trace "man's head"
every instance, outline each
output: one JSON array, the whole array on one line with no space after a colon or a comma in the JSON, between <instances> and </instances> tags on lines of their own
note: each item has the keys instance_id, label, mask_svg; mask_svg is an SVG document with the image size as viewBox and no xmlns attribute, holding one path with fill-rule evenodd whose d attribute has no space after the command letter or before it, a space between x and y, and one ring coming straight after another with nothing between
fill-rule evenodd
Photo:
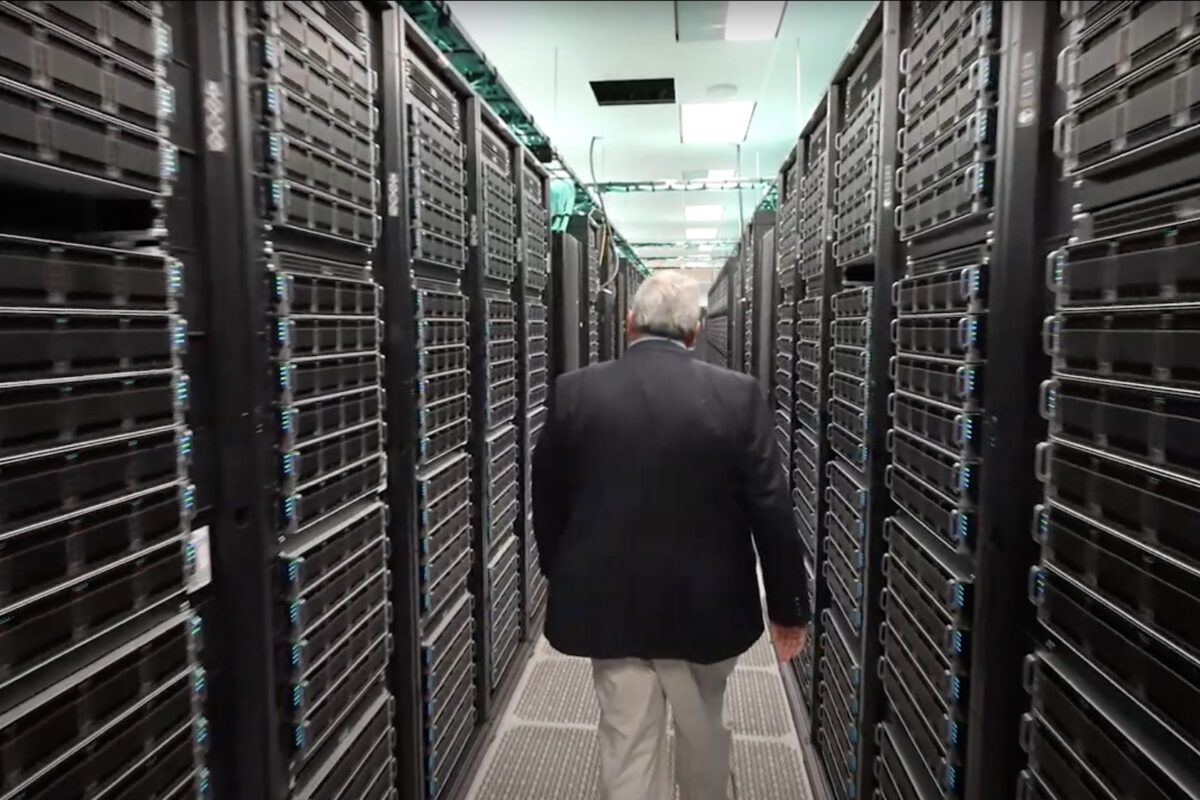
<instances>
[{"instance_id":1,"label":"man's head","mask_svg":"<svg viewBox=\"0 0 1200 800\"><path fill-rule=\"evenodd\" d=\"M700 330L700 304L699 285L680 271L656 271L642 283L634 297L626 322L630 341L645 336L658 336L681 342L691 348Z\"/></svg>"}]
</instances>

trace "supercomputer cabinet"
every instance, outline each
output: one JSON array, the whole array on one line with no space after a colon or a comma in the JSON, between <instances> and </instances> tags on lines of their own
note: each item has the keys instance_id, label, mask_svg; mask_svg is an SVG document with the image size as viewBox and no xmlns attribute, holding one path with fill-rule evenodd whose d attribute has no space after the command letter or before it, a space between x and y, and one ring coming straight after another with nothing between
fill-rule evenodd
<instances>
[{"instance_id":1,"label":"supercomputer cabinet","mask_svg":"<svg viewBox=\"0 0 1200 800\"><path fill-rule=\"evenodd\" d=\"M600 295L603 268L601 262L608 254L607 230L597 212L572 216L566 231L580 243L579 311L580 317L580 365L584 366L600 362L601 357L601 320Z\"/></svg>"},{"instance_id":2,"label":"supercomputer cabinet","mask_svg":"<svg viewBox=\"0 0 1200 800\"><path fill-rule=\"evenodd\" d=\"M551 288L553 324L552 329L552 352L555 374L561 374L587 365L586 356L587 326L584 309L581 303L581 293L585 291L584 252L582 243L569 233L553 233L551 243Z\"/></svg>"},{"instance_id":3,"label":"supercomputer cabinet","mask_svg":"<svg viewBox=\"0 0 1200 800\"><path fill-rule=\"evenodd\" d=\"M1028 594L1036 609L1038 645L1022 667L1030 704L1019 733L1027 757L1019 786L1024 797L1194 797L1200 795L1200 735L1192 709L1197 698L1200 635L1195 626L1200 558L1192 533L1200 516L1194 437L1198 418L1196 281L1194 200L1200 183L1194 74L1198 49L1197 10L1191 3L1106 4L1067 2L1045 13L1056 36L1055 90L1054 159L1047 168L1060 183L1071 218L1068 237L1043 248L1045 282L1052 302L1040 344L1051 364L1038 394L1037 408L1048 426L1035 463L1040 492L1031 527L1040 558L1028 577Z\"/></svg>"},{"instance_id":4,"label":"supercomputer cabinet","mask_svg":"<svg viewBox=\"0 0 1200 800\"><path fill-rule=\"evenodd\" d=\"M174 49L183 45L165 19L162 3L9 4L0 8L5 55L0 146L0 263L0 321L0 621L0 797L158 796L210 797L206 670L202 667L204 627L188 595L205 576L197 571L191 531L196 499L190 480L194 439L188 425L192 382L187 372L188 321L185 315L202 308L186 278L198 277L170 248L172 226L191 231L185 205L171 203L180 167L179 148L194 139L177 102L189 96L188 73L175 64Z\"/></svg>"},{"instance_id":5,"label":"supercomputer cabinet","mask_svg":"<svg viewBox=\"0 0 1200 800\"><path fill-rule=\"evenodd\" d=\"M522 550L520 565L521 627L526 639L538 632L548 587L541 569L533 526L532 497L532 457L536 442L548 412L549 391L553 366L551 350L553 340L548 299L551 269L551 242L548 224L549 179L539 163L528 153L522 159L519 191L523 260L514 289L520 323L518 334L521 382L521 400L518 409L521 514L517 522Z\"/></svg>"}]
</instances>

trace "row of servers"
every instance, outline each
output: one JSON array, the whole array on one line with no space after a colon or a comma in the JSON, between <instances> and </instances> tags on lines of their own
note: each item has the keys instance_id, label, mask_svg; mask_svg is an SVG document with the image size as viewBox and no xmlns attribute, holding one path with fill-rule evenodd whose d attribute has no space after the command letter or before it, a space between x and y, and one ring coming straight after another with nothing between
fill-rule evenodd
<instances>
[{"instance_id":1,"label":"row of servers","mask_svg":"<svg viewBox=\"0 0 1200 800\"><path fill-rule=\"evenodd\" d=\"M1190 445L1195 424L1195 293L1189 260L1200 174L1192 67L1200 40L1193 3L998 3L974 1L881 3L866 22L778 174L774 214L758 213L712 288L706 335L709 359L756 374L773 399L781 468L788 472L815 610L809 645L785 675L818 793L833 799L1200 797L1200 734L1190 713L1200 673L1200 633L1193 624L1200 554L1187 537L1200 517ZM753 254L773 237L774 259Z\"/></svg>"},{"instance_id":2,"label":"row of servers","mask_svg":"<svg viewBox=\"0 0 1200 800\"><path fill-rule=\"evenodd\" d=\"M597 215L581 216L591 233L576 309L585 309L583 334L559 330L547 171L399 5L288 0L201 3L98 0L78 3L0 2L5 54L0 96L7 105L0 143L0 319L6 320L0 377L0 798L386 800L459 796L537 635L547 593L533 534L531 460L565 339L598 361L618 353L618 323L634 286Z\"/></svg>"},{"instance_id":3,"label":"row of servers","mask_svg":"<svg viewBox=\"0 0 1200 800\"><path fill-rule=\"evenodd\" d=\"M3 3L0 27L4 42L0 171L5 205L0 231L0 527L0 798L200 798L210 796L205 625L192 597L206 579L194 542L205 534L195 530L194 439L189 423L195 388L187 367L194 288L167 230L177 225L192 235L186 213L168 200L177 190L180 147L191 139L178 104L183 91L171 23L158 3ZM93 201L100 195L119 198L102 208Z\"/></svg>"}]
</instances>

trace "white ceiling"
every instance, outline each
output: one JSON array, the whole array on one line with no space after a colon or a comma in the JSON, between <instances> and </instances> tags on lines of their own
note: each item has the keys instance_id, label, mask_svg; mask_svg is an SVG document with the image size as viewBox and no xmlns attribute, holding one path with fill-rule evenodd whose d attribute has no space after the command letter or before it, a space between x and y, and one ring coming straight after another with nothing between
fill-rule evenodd
<instances>
[{"instance_id":1,"label":"white ceiling","mask_svg":"<svg viewBox=\"0 0 1200 800\"><path fill-rule=\"evenodd\" d=\"M773 178L874 2L867 0L789 2L776 40L747 42L708 41L676 42L675 5L671 0L564 2L450 0L451 11L582 181L590 181L589 146L596 135L594 167L596 182L682 179L686 173L738 168L735 144L681 144L678 105L598 106L588 82L593 80L674 78L677 103L752 100L757 103L741 153L741 176ZM687 228L718 228L718 239L737 239L743 216L750 217L763 192L750 191L605 194L606 209L618 230L628 242L682 242ZM720 223L685 222L686 205L722 205L725 209ZM639 255L702 259L722 256L720 248L711 253L680 249L640 249ZM733 84L735 93L713 99L707 91L718 84ZM649 266L678 266L683 262L651 260Z\"/></svg>"}]
</instances>

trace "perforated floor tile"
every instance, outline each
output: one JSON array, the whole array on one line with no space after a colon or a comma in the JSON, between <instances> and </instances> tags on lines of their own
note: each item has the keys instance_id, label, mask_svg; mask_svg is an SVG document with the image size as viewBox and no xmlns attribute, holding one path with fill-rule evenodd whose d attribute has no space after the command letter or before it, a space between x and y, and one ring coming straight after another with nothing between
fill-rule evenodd
<instances>
[{"instance_id":1,"label":"perforated floor tile","mask_svg":"<svg viewBox=\"0 0 1200 800\"><path fill-rule=\"evenodd\" d=\"M524 690L511 712L522 721L564 724L595 725L599 718L599 709L595 696L590 662L582 659L573 659L564 657L532 661Z\"/></svg>"},{"instance_id":2,"label":"perforated floor tile","mask_svg":"<svg viewBox=\"0 0 1200 800\"><path fill-rule=\"evenodd\" d=\"M777 663L773 647L768 636L764 635L752 648L739 659L738 667L770 668L775 667Z\"/></svg>"},{"instance_id":3,"label":"perforated floor tile","mask_svg":"<svg viewBox=\"0 0 1200 800\"><path fill-rule=\"evenodd\" d=\"M495 750L478 792L473 796L478 800L590 800L595 797L599 765L595 732L533 725L519 725L504 732L494 745Z\"/></svg>"},{"instance_id":4,"label":"perforated floor tile","mask_svg":"<svg viewBox=\"0 0 1200 800\"><path fill-rule=\"evenodd\" d=\"M469 800L596 800L599 765L594 727L598 717L589 661L559 655L542 639L505 714L501 728L468 795ZM739 800L810 800L801 759L780 678L767 667L775 664L765 637L745 656L732 677L727 695L726 713L735 735L733 764ZM669 738L672 775L675 737Z\"/></svg>"},{"instance_id":5,"label":"perforated floor tile","mask_svg":"<svg viewBox=\"0 0 1200 800\"><path fill-rule=\"evenodd\" d=\"M766 737L782 737L793 730L788 710L787 701L779 676L770 672L744 669L735 671L729 683L726 695L726 714L729 725L735 734Z\"/></svg>"},{"instance_id":6,"label":"perforated floor tile","mask_svg":"<svg viewBox=\"0 0 1200 800\"><path fill-rule=\"evenodd\" d=\"M735 738L733 762L738 791L738 800L807 800L810 796L802 765L800 751L786 743L739 739Z\"/></svg>"}]
</instances>

